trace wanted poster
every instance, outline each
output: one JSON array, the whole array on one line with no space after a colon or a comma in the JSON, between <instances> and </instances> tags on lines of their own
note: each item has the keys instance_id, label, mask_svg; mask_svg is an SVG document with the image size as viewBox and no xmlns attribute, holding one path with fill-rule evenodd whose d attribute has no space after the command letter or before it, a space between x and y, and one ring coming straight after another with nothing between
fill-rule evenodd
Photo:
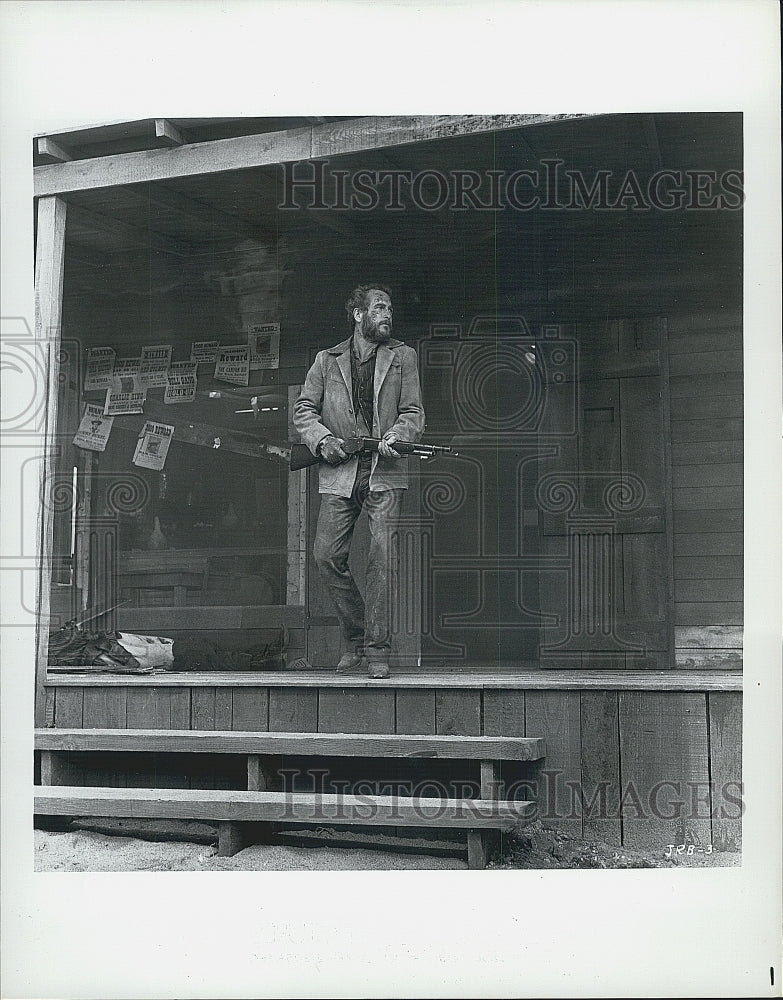
<instances>
[{"instance_id":1,"label":"wanted poster","mask_svg":"<svg viewBox=\"0 0 783 1000\"><path fill-rule=\"evenodd\" d=\"M194 342L191 348L191 360L197 364L205 363L214 364L217 358L218 349L219 345L217 340L210 341Z\"/></svg>"},{"instance_id":2,"label":"wanted poster","mask_svg":"<svg viewBox=\"0 0 783 1000\"><path fill-rule=\"evenodd\" d=\"M142 389L139 382L140 358L115 358L111 388L119 392L128 393L137 392Z\"/></svg>"},{"instance_id":3,"label":"wanted poster","mask_svg":"<svg viewBox=\"0 0 783 1000\"><path fill-rule=\"evenodd\" d=\"M254 324L248 328L248 343L250 350L250 370L256 370L279 369L280 323L267 323L265 324Z\"/></svg>"},{"instance_id":4,"label":"wanted poster","mask_svg":"<svg viewBox=\"0 0 783 1000\"><path fill-rule=\"evenodd\" d=\"M214 379L240 385L248 385L249 381L250 359L250 349L248 344L220 347L218 351L214 375Z\"/></svg>"},{"instance_id":5,"label":"wanted poster","mask_svg":"<svg viewBox=\"0 0 783 1000\"><path fill-rule=\"evenodd\" d=\"M120 388L108 388L103 411L104 415L111 416L143 413L143 406L146 399L146 390L124 391Z\"/></svg>"},{"instance_id":6,"label":"wanted poster","mask_svg":"<svg viewBox=\"0 0 783 1000\"><path fill-rule=\"evenodd\" d=\"M174 362L169 365L166 389L164 395L164 404L191 402L195 400L197 384L196 370L198 365L195 361L188 362Z\"/></svg>"},{"instance_id":7,"label":"wanted poster","mask_svg":"<svg viewBox=\"0 0 783 1000\"><path fill-rule=\"evenodd\" d=\"M171 345L155 345L142 348L138 378L139 388L165 388L167 383L166 376L171 357L172 349Z\"/></svg>"},{"instance_id":8,"label":"wanted poster","mask_svg":"<svg viewBox=\"0 0 783 1000\"><path fill-rule=\"evenodd\" d=\"M89 348L83 391L99 390L108 388L111 384L115 359L115 350L109 347Z\"/></svg>"},{"instance_id":9,"label":"wanted poster","mask_svg":"<svg viewBox=\"0 0 783 1000\"><path fill-rule=\"evenodd\" d=\"M114 420L113 416L105 416L103 409L100 405L87 403L81 421L73 440L73 445L86 450L101 452L105 450Z\"/></svg>"},{"instance_id":10,"label":"wanted poster","mask_svg":"<svg viewBox=\"0 0 783 1000\"><path fill-rule=\"evenodd\" d=\"M163 469L170 444L175 428L171 425L146 421L137 442L133 458L133 465L158 471Z\"/></svg>"}]
</instances>

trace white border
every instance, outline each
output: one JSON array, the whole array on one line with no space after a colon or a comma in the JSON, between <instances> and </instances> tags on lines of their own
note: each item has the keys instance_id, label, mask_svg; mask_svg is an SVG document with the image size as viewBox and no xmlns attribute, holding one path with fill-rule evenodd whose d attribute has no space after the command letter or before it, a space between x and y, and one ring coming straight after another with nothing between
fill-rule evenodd
<instances>
[{"instance_id":1,"label":"white border","mask_svg":"<svg viewBox=\"0 0 783 1000\"><path fill-rule=\"evenodd\" d=\"M0 119L2 123L2 316L33 316L30 137L56 129L157 116L625 111L742 110L746 117L746 553L745 848L743 869L639 872L465 873L296 873L33 876L29 822L32 632L8 627L14 595L4 594L3 663L3 995L7 997L320 996L780 996L780 507L780 166L778 8L774 0L463 3L210 2L6 2L0 4ZM2 553L17 552L20 505L12 475L3 476ZM769 988L769 965L776 965L776 987Z\"/></svg>"}]
</instances>

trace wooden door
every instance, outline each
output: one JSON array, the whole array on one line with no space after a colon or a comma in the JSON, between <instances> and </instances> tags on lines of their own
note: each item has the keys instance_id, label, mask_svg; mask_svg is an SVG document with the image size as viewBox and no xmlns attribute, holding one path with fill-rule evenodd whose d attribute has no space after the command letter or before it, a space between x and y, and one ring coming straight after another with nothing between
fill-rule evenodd
<instances>
[{"instance_id":1,"label":"wooden door","mask_svg":"<svg viewBox=\"0 0 783 1000\"><path fill-rule=\"evenodd\" d=\"M598 667L665 668L672 665L673 636L671 520L667 467L669 434L666 338L666 321L660 318L623 319L571 327L578 351L575 434L558 440L556 455L541 460L537 492L541 511L542 547L541 605L543 619L541 665L548 667ZM550 386L542 431L552 431L566 424L573 398L565 386Z\"/></svg>"}]
</instances>

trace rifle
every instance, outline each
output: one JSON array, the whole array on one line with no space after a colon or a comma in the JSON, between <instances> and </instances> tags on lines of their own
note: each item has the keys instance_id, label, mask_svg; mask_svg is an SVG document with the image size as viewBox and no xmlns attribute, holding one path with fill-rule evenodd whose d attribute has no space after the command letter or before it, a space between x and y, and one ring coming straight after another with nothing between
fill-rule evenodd
<instances>
[{"instance_id":1,"label":"rifle","mask_svg":"<svg viewBox=\"0 0 783 1000\"><path fill-rule=\"evenodd\" d=\"M458 456L458 452L449 446L442 446L431 444L399 441L395 441L392 446L400 455L417 455L423 458L429 458L438 455ZM295 471L315 465L326 460L319 456L314 456L308 447L303 444L293 444L291 448L290 463L290 470ZM377 452L379 439L368 437L357 437L344 440L342 446L343 451L350 457L361 452Z\"/></svg>"}]
</instances>

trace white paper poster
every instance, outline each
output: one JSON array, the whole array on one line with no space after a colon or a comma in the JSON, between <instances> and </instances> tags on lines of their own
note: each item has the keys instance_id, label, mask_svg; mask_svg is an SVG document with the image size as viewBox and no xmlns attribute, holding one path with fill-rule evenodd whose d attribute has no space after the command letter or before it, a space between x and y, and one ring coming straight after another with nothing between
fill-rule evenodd
<instances>
[{"instance_id":1,"label":"white paper poster","mask_svg":"<svg viewBox=\"0 0 783 1000\"><path fill-rule=\"evenodd\" d=\"M114 417L104 415L103 406L87 403L74 439L73 444L80 448L93 451L104 451L112 428Z\"/></svg>"},{"instance_id":2,"label":"white paper poster","mask_svg":"<svg viewBox=\"0 0 783 1000\"><path fill-rule=\"evenodd\" d=\"M146 421L137 442L132 463L137 466L159 471L163 469L171 440L175 429L173 425L169 425L148 421Z\"/></svg>"},{"instance_id":3,"label":"white paper poster","mask_svg":"<svg viewBox=\"0 0 783 1000\"><path fill-rule=\"evenodd\" d=\"M143 388L139 383L140 358L115 358L111 387L116 392L130 393L138 392Z\"/></svg>"},{"instance_id":4,"label":"white paper poster","mask_svg":"<svg viewBox=\"0 0 783 1000\"><path fill-rule=\"evenodd\" d=\"M280 323L268 323L266 324L254 324L248 328L248 342L250 350L250 370L276 369L279 367Z\"/></svg>"},{"instance_id":5,"label":"white paper poster","mask_svg":"<svg viewBox=\"0 0 783 1000\"><path fill-rule=\"evenodd\" d=\"M111 347L89 348L84 385L84 391L105 389L110 386L115 362L115 352Z\"/></svg>"},{"instance_id":6,"label":"white paper poster","mask_svg":"<svg viewBox=\"0 0 783 1000\"><path fill-rule=\"evenodd\" d=\"M191 360L197 363L209 363L214 364L216 360L219 346L218 341L193 342L191 350Z\"/></svg>"},{"instance_id":7,"label":"white paper poster","mask_svg":"<svg viewBox=\"0 0 783 1000\"><path fill-rule=\"evenodd\" d=\"M143 413L143 406L146 399L146 390L125 392L120 389L110 388L107 392L103 411L104 415L118 415Z\"/></svg>"},{"instance_id":8,"label":"white paper poster","mask_svg":"<svg viewBox=\"0 0 783 1000\"><path fill-rule=\"evenodd\" d=\"M197 383L196 372L197 366L196 362L190 362L174 362L170 364L168 371L167 384L164 396L164 403L169 404L195 401Z\"/></svg>"},{"instance_id":9,"label":"white paper poster","mask_svg":"<svg viewBox=\"0 0 783 1000\"><path fill-rule=\"evenodd\" d=\"M171 345L155 345L142 347L138 379L140 388L165 388L167 383L166 376L170 361L172 350Z\"/></svg>"},{"instance_id":10,"label":"white paper poster","mask_svg":"<svg viewBox=\"0 0 783 1000\"><path fill-rule=\"evenodd\" d=\"M215 379L239 385L248 385L249 379L249 369L250 349L248 345L236 345L225 347L219 347L214 375Z\"/></svg>"}]
</instances>

